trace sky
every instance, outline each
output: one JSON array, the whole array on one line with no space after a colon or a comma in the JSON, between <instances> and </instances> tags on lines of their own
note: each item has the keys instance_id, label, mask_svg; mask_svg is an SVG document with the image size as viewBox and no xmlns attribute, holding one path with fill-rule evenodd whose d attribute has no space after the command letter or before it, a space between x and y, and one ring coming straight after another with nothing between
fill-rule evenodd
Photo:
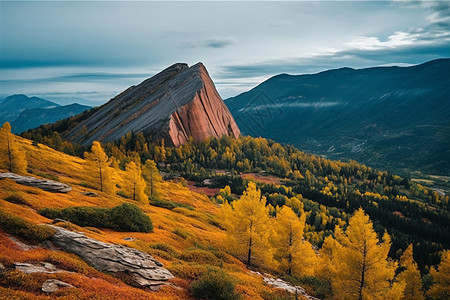
<instances>
[{"instance_id":1,"label":"sky","mask_svg":"<svg viewBox=\"0 0 450 300\"><path fill-rule=\"evenodd\" d=\"M206 66L222 98L226 99L248 90L265 80L280 73L309 74L340 67L361 68L392 65L407 66L422 63L433 59L450 57L450 1L288 1L284 2L238 1L177 1L76 1L0 1L0 98L18 93L45 98L63 104L76 102L94 106L105 102L132 85L136 85L174 63L185 62L191 65L201 61Z\"/></svg>"}]
</instances>

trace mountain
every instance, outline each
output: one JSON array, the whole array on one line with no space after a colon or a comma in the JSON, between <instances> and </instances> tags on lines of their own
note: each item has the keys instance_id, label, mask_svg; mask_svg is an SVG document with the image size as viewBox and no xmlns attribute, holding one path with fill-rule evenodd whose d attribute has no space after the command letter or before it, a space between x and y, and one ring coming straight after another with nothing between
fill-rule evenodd
<instances>
[{"instance_id":1,"label":"mountain","mask_svg":"<svg viewBox=\"0 0 450 300\"><path fill-rule=\"evenodd\" d=\"M437 173L446 175L450 174L450 59L439 59L415 66L407 67L379 67L355 70L350 68L331 70L311 75L289 75L285 74L274 76L251 90L225 101L244 134L267 137L283 143L287 143L309 152L322 155L334 159L354 159L366 164L383 169L398 170L419 170L430 173Z\"/></svg>"},{"instance_id":2,"label":"mountain","mask_svg":"<svg viewBox=\"0 0 450 300\"><path fill-rule=\"evenodd\" d=\"M32 108L49 108L61 106L59 104L43 99L36 97L28 97L22 94L15 94L17 95L12 95L6 98L0 102L0 125L7 121L10 122L14 121L24 110Z\"/></svg>"},{"instance_id":3,"label":"mountain","mask_svg":"<svg viewBox=\"0 0 450 300\"><path fill-rule=\"evenodd\" d=\"M220 137L224 135L239 136L240 131L228 109L219 95L205 67L200 63L190 67L186 64L177 63L137 85L129 88L102 106L74 127L63 133L62 137L84 145L89 145L95 140L107 142L119 139L128 132L141 132L165 139L168 144L177 146L187 142L191 136L195 141L200 141L208 137Z\"/></svg>"},{"instance_id":4,"label":"mountain","mask_svg":"<svg viewBox=\"0 0 450 300\"><path fill-rule=\"evenodd\" d=\"M75 103L68 105L62 106L58 106L51 108L32 108L26 109L20 113L20 114L11 124L12 128L15 133L19 133L31 128L34 128L47 123L53 123L60 120L76 115L82 112L91 108L91 107Z\"/></svg>"}]
</instances>

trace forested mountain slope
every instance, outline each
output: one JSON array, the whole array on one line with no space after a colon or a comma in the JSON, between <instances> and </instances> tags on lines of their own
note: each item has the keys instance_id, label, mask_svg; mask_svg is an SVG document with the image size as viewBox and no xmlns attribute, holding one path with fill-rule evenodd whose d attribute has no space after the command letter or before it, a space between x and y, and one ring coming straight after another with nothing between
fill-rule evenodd
<instances>
[{"instance_id":1,"label":"forested mountain slope","mask_svg":"<svg viewBox=\"0 0 450 300\"><path fill-rule=\"evenodd\" d=\"M441 59L410 67L379 67L355 70L350 68L337 69L310 75L291 75L283 74L272 77L251 90L225 101L244 134L269 138L281 143L291 144L302 150L335 159L352 159L382 169L416 171L446 175L450 174L450 65L450 59Z\"/></svg>"}]
</instances>

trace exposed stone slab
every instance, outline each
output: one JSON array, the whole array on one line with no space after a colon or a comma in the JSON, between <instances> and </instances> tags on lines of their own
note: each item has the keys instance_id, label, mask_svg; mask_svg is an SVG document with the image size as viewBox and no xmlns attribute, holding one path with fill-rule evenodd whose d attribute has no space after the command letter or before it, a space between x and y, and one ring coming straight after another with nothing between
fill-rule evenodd
<instances>
[{"instance_id":1,"label":"exposed stone slab","mask_svg":"<svg viewBox=\"0 0 450 300\"><path fill-rule=\"evenodd\" d=\"M67 252L71 252L79 256L89 264L100 271L113 272L111 273L123 272L131 275L135 282L141 286L148 286L152 288L158 287L174 277L161 263L157 261L150 255L135 249L120 245L106 243L87 237L83 234L70 231L55 226L51 226L58 231L53 237L53 242Z\"/></svg>"},{"instance_id":2,"label":"exposed stone slab","mask_svg":"<svg viewBox=\"0 0 450 300\"><path fill-rule=\"evenodd\" d=\"M0 173L0 179L6 179L6 178L14 180L16 183L25 185L39 188L47 191L61 193L66 193L72 190L72 189L69 185L50 180L41 179L31 176L24 176L13 173Z\"/></svg>"},{"instance_id":3,"label":"exposed stone slab","mask_svg":"<svg viewBox=\"0 0 450 300\"><path fill-rule=\"evenodd\" d=\"M38 264L16 262L14 263L15 269L16 269L23 272L27 274L36 273L48 273L46 274L60 273L69 272L64 270L56 268L53 264L46 262L42 262Z\"/></svg>"},{"instance_id":4,"label":"exposed stone slab","mask_svg":"<svg viewBox=\"0 0 450 300\"><path fill-rule=\"evenodd\" d=\"M43 283L42 288L41 288L43 292L50 293L56 292L57 291L62 288L68 287L70 288L74 288L74 286L65 282L59 280L53 279L48 279Z\"/></svg>"},{"instance_id":5,"label":"exposed stone slab","mask_svg":"<svg viewBox=\"0 0 450 300\"><path fill-rule=\"evenodd\" d=\"M321 299L308 295L306 291L303 287L294 285L279 278L276 278L268 274L262 274L259 272L254 272L252 271L253 274L259 275L263 277L263 281L268 285L272 287L287 291L288 292L294 294L299 294L306 298L310 300L319 300Z\"/></svg>"}]
</instances>

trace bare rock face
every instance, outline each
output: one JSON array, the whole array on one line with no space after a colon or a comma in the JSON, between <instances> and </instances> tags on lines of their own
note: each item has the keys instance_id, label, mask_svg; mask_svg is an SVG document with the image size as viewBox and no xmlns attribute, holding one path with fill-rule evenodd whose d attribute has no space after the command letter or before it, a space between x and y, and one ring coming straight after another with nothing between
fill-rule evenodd
<instances>
[{"instance_id":1,"label":"bare rock face","mask_svg":"<svg viewBox=\"0 0 450 300\"><path fill-rule=\"evenodd\" d=\"M25 185L39 188L47 191L61 193L67 193L73 189L68 185L54 181L41 179L35 177L29 176L24 176L18 175L14 173L0 173L0 179L4 179L6 178L14 180L17 183Z\"/></svg>"},{"instance_id":2,"label":"bare rock face","mask_svg":"<svg viewBox=\"0 0 450 300\"><path fill-rule=\"evenodd\" d=\"M258 272L255 272L251 271L251 273L262 276L265 283L270 286L279 289L284 290L292 294L298 295L299 294L303 296L305 298L309 300L319 300L321 299L308 295L306 291L303 287L295 285L294 285L279 278L276 278L268 274L262 274Z\"/></svg>"},{"instance_id":3,"label":"bare rock face","mask_svg":"<svg viewBox=\"0 0 450 300\"><path fill-rule=\"evenodd\" d=\"M69 231L55 226L51 226L58 231L53 237L53 242L67 252L71 252L79 256L89 264L100 271L113 272L111 273L123 272L131 275L137 285L143 286L147 286L152 289L156 289L167 282L167 280L172 279L173 275L151 256L138 250L120 245L110 244L106 243L87 237L83 234Z\"/></svg>"},{"instance_id":4,"label":"bare rock face","mask_svg":"<svg viewBox=\"0 0 450 300\"><path fill-rule=\"evenodd\" d=\"M56 292L57 291L62 288L68 287L69 288L74 288L74 286L65 282L59 280L53 279L48 279L43 283L42 288L41 288L43 292L50 293Z\"/></svg>"},{"instance_id":5,"label":"bare rock face","mask_svg":"<svg viewBox=\"0 0 450 300\"><path fill-rule=\"evenodd\" d=\"M46 262L42 262L38 264L25 263L15 262L14 265L15 269L27 274L38 273L45 273L49 274L60 273L64 273L68 271L56 268L53 264Z\"/></svg>"},{"instance_id":6,"label":"bare rock face","mask_svg":"<svg viewBox=\"0 0 450 300\"><path fill-rule=\"evenodd\" d=\"M237 137L240 135L240 131L228 109L218 93L205 67L200 63L190 67L186 64L179 63L173 65L138 85L129 88L102 106L92 115L67 132L63 133L63 137L88 146L95 140L106 142L116 140L129 132L141 132L160 138L165 138L167 144L178 146L188 141L191 136L196 141L201 141L208 137L219 137L226 135Z\"/></svg>"}]
</instances>

